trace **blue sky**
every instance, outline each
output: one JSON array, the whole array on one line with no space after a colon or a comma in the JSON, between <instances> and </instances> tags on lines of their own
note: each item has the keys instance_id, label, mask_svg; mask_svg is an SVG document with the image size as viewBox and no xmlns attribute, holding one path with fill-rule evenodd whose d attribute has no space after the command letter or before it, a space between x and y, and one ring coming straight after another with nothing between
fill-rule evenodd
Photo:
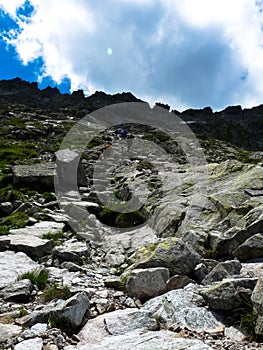
<instances>
[{"instance_id":1,"label":"blue sky","mask_svg":"<svg viewBox=\"0 0 263 350\"><path fill-rule=\"evenodd\" d=\"M209 106L216 110L221 110L230 105L241 105L244 109L263 104L263 22L262 1L245 0L65 0L0 0L0 79L10 79L18 76L25 80L39 82L39 87L56 86L64 93L82 88L87 96L98 90L111 94L128 91L151 104L158 102L168 103L172 108L181 111L188 108L202 108Z\"/></svg>"}]
</instances>

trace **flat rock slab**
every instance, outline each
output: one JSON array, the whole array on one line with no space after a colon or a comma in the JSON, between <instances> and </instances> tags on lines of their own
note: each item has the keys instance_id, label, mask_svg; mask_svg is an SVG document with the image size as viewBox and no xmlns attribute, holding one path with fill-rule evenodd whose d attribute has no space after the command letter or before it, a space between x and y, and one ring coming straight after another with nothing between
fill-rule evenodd
<instances>
[{"instance_id":1,"label":"flat rock slab","mask_svg":"<svg viewBox=\"0 0 263 350\"><path fill-rule=\"evenodd\" d=\"M124 335L112 336L107 337L98 345L94 345L87 342L87 344L75 347L71 346L65 347L64 350L106 350L114 350L118 349L127 350L173 350L177 349L192 350L212 350L212 348L200 340L176 337L175 333L168 331L164 330L158 331L149 331L143 334L138 330Z\"/></svg>"},{"instance_id":2,"label":"flat rock slab","mask_svg":"<svg viewBox=\"0 0 263 350\"><path fill-rule=\"evenodd\" d=\"M42 221L37 223L32 226L27 226L23 228L16 229L12 229L8 232L11 234L18 234L35 236L41 238L43 237L43 235L51 232L53 233L57 233L63 231L66 225L62 222L46 221Z\"/></svg>"},{"instance_id":3,"label":"flat rock slab","mask_svg":"<svg viewBox=\"0 0 263 350\"><path fill-rule=\"evenodd\" d=\"M16 253L12 251L6 251L4 252L0 252L0 272L1 270L0 279L0 289L5 287L7 285L17 281L17 277L22 274L28 272L32 271L41 265L34 261L23 252Z\"/></svg>"},{"instance_id":4,"label":"flat rock slab","mask_svg":"<svg viewBox=\"0 0 263 350\"><path fill-rule=\"evenodd\" d=\"M201 341L176 337L176 333L164 330L157 331L157 321L147 310L130 309L128 310L117 310L97 317L88 321L78 335L80 342L76 347L72 346L67 347L63 350L106 350L117 350L115 349L132 350L136 349L143 350L173 350L175 349L208 350L212 349Z\"/></svg>"},{"instance_id":5,"label":"flat rock slab","mask_svg":"<svg viewBox=\"0 0 263 350\"><path fill-rule=\"evenodd\" d=\"M33 259L40 258L46 255L53 249L54 245L55 245L53 240L41 239L41 238L30 235L14 234L16 235L9 235L8 238L10 240L8 244L7 245L7 249L16 251L17 252L23 252ZM0 242L2 239L2 237L0 237Z\"/></svg>"},{"instance_id":6,"label":"flat rock slab","mask_svg":"<svg viewBox=\"0 0 263 350\"><path fill-rule=\"evenodd\" d=\"M14 350L30 350L28 349L37 350L42 350L43 346L43 339L38 337L36 338L30 339L22 341L22 342L15 345Z\"/></svg>"},{"instance_id":7,"label":"flat rock slab","mask_svg":"<svg viewBox=\"0 0 263 350\"><path fill-rule=\"evenodd\" d=\"M0 323L0 343L3 342L4 342L9 339L10 339L10 337L18 335L22 330L22 327L16 325L8 324L4 324Z\"/></svg>"},{"instance_id":8,"label":"flat rock slab","mask_svg":"<svg viewBox=\"0 0 263 350\"><path fill-rule=\"evenodd\" d=\"M55 164L50 162L45 162L41 163L37 163L32 165L18 165L13 167L13 181L15 186L24 187L28 187L31 189L39 190L42 192L44 191L42 190L49 191L55 190L54 189Z\"/></svg>"},{"instance_id":9,"label":"flat rock slab","mask_svg":"<svg viewBox=\"0 0 263 350\"><path fill-rule=\"evenodd\" d=\"M223 324L219 320L219 315L207 309L203 298L196 293L194 289L187 288L185 289L181 289L175 290L149 300L143 306L142 310L147 310L157 317L160 321L167 328L174 325L180 326L181 329L186 328L198 332L209 332L212 330L223 328Z\"/></svg>"}]
</instances>

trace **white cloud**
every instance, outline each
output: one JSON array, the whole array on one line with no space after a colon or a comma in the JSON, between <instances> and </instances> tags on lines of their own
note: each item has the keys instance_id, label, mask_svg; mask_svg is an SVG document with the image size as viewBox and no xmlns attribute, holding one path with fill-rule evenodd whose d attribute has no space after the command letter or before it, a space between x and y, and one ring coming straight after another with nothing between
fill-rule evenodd
<instances>
[{"instance_id":1,"label":"white cloud","mask_svg":"<svg viewBox=\"0 0 263 350\"><path fill-rule=\"evenodd\" d=\"M253 105L262 103L263 87L262 13L252 0L247 0L111 0L107 1L73 0L64 0L62 4L53 0L30 0L35 10L30 21L17 18L20 29L9 38L9 43L15 46L21 60L26 64L42 57L44 65L38 77L51 76L58 84L66 77L70 78L72 90L82 88L89 93L100 90L110 93L130 91L140 98L168 103L175 109L186 107L200 108L209 105L216 109L223 108L230 104ZM0 7L15 17L16 9L26 1L0 0Z\"/></svg>"},{"instance_id":2,"label":"white cloud","mask_svg":"<svg viewBox=\"0 0 263 350\"><path fill-rule=\"evenodd\" d=\"M25 1L26 0L1 0L0 3L0 8L1 8L12 17L15 18L16 16L16 10L24 5Z\"/></svg>"}]
</instances>

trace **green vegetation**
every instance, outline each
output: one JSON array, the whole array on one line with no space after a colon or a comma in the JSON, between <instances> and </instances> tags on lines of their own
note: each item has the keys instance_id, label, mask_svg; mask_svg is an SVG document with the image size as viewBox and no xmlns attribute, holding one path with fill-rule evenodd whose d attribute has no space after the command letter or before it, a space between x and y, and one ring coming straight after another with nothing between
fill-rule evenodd
<instances>
[{"instance_id":1,"label":"green vegetation","mask_svg":"<svg viewBox=\"0 0 263 350\"><path fill-rule=\"evenodd\" d=\"M154 165L147 161L142 160L142 161L139 162L137 166L137 169L138 171L145 170L149 169L150 170L154 169Z\"/></svg>"},{"instance_id":2,"label":"green vegetation","mask_svg":"<svg viewBox=\"0 0 263 350\"><path fill-rule=\"evenodd\" d=\"M249 299L245 298L244 297L244 301L242 307L237 310L240 315L240 325L242 329L248 333L251 339L255 338L255 315L253 311L253 305L251 301Z\"/></svg>"},{"instance_id":3,"label":"green vegetation","mask_svg":"<svg viewBox=\"0 0 263 350\"><path fill-rule=\"evenodd\" d=\"M18 275L18 280L27 279L29 279L35 286L36 284L39 289L44 289L46 286L49 274L47 270L40 270L38 273L38 270L33 270L35 271L25 273L19 276Z\"/></svg>"},{"instance_id":4,"label":"green vegetation","mask_svg":"<svg viewBox=\"0 0 263 350\"><path fill-rule=\"evenodd\" d=\"M88 143L87 148L90 149L91 149L95 147L104 145L105 143L105 141L98 137L95 137Z\"/></svg>"},{"instance_id":5,"label":"green vegetation","mask_svg":"<svg viewBox=\"0 0 263 350\"><path fill-rule=\"evenodd\" d=\"M42 238L45 239L51 240L51 239L56 243L60 243L60 241L64 239L65 237L66 239L66 235L62 232L49 232L47 233L42 235Z\"/></svg>"},{"instance_id":6,"label":"green vegetation","mask_svg":"<svg viewBox=\"0 0 263 350\"><path fill-rule=\"evenodd\" d=\"M66 286L58 287L60 286L56 283L53 283L50 287L44 290L43 295L43 300L46 302L56 299L65 299L65 300L71 297L71 293L69 288Z\"/></svg>"},{"instance_id":7,"label":"green vegetation","mask_svg":"<svg viewBox=\"0 0 263 350\"><path fill-rule=\"evenodd\" d=\"M21 128L25 128L25 124L23 120L20 118L16 116L14 116L7 122L3 124L5 124L9 126L13 126Z\"/></svg>"},{"instance_id":8,"label":"green vegetation","mask_svg":"<svg viewBox=\"0 0 263 350\"><path fill-rule=\"evenodd\" d=\"M38 193L37 192L33 190L31 190L27 188L20 188L18 189L14 188L12 184L8 184L8 185L0 189L0 202L11 201L18 200L23 201L26 197L30 196L31 197Z\"/></svg>"},{"instance_id":9,"label":"green vegetation","mask_svg":"<svg viewBox=\"0 0 263 350\"><path fill-rule=\"evenodd\" d=\"M19 314L18 318L21 318L29 314L27 310L22 307L22 308L19 309Z\"/></svg>"},{"instance_id":10,"label":"green vegetation","mask_svg":"<svg viewBox=\"0 0 263 350\"><path fill-rule=\"evenodd\" d=\"M39 156L39 154L35 149L35 144L28 142L21 142L11 141L1 137L0 140L0 166L3 165L11 165L20 164L25 161Z\"/></svg>"},{"instance_id":11,"label":"green vegetation","mask_svg":"<svg viewBox=\"0 0 263 350\"><path fill-rule=\"evenodd\" d=\"M50 202L56 200L56 195L54 193L50 192L44 192L42 195L42 197L47 201L45 202Z\"/></svg>"},{"instance_id":12,"label":"green vegetation","mask_svg":"<svg viewBox=\"0 0 263 350\"><path fill-rule=\"evenodd\" d=\"M4 235L8 234L9 230L12 229L21 228L25 227L28 221L29 216L25 213L19 211L0 219L0 235Z\"/></svg>"}]
</instances>

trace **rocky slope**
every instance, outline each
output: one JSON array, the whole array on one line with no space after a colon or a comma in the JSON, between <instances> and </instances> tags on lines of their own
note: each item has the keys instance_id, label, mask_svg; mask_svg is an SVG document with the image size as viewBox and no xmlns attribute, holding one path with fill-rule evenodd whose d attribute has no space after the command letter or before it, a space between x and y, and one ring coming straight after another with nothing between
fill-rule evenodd
<instances>
[{"instance_id":1,"label":"rocky slope","mask_svg":"<svg viewBox=\"0 0 263 350\"><path fill-rule=\"evenodd\" d=\"M153 127L138 123L124 124L125 128L135 136L131 150L127 151L126 145L113 137L115 128L111 126L96 135L84 148L79 156L77 146L82 143L82 133L96 128L97 119L82 120L88 113L113 104L130 103L131 108L139 101L129 93L110 96L100 92L86 99L81 92L63 96L55 89L38 90L36 85L16 80L0 82L0 118L1 122L0 171L0 349L72 350L97 349L206 349L256 349L262 347L263 325L263 208L262 204L263 192L262 122L261 107L242 111L238 107L215 113L208 109L200 111L186 111L178 115L195 131L206 160L193 166L192 160L181 146L188 141L175 142L172 137ZM131 212L119 212L118 208L129 205L133 190L139 188L146 199L141 207ZM103 196L113 192L113 205L109 208L102 202ZM111 152L106 155L103 148L108 140L112 141ZM81 120L81 133L73 127ZM96 184L94 168L98 175ZM73 169L76 177L70 176ZM226 134L227 126L231 132Z\"/></svg>"}]
</instances>

